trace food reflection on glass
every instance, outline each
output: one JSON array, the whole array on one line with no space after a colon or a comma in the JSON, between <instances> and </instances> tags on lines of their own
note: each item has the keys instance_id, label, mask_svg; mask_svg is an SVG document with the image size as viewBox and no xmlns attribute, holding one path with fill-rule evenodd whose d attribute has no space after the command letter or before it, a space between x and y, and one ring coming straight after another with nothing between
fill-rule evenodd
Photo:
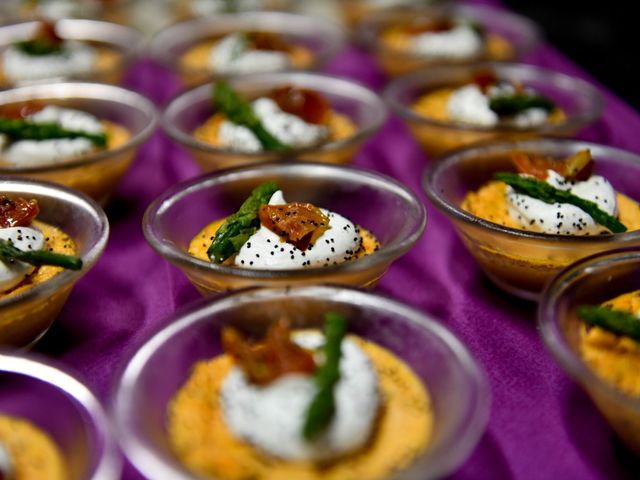
<instances>
[{"instance_id":1,"label":"food reflection on glass","mask_svg":"<svg viewBox=\"0 0 640 480\"><path fill-rule=\"evenodd\" d=\"M266 182L257 187L235 213L224 219L217 220L208 225L191 240L189 247L189 254L200 259L241 268L268 270L282 270L321 267L326 267L354 260L377 251L381 247L374 235L336 212L327 211L309 203L297 202L287 202L275 182Z\"/></svg>"},{"instance_id":2,"label":"food reflection on glass","mask_svg":"<svg viewBox=\"0 0 640 480\"><path fill-rule=\"evenodd\" d=\"M39 212L38 202L19 198L12 199L0 194L0 300L9 296L16 295L52 278L64 269L77 270L82 269L82 260L75 256L77 249L73 240L64 232L53 226L35 219Z\"/></svg>"},{"instance_id":3,"label":"food reflection on glass","mask_svg":"<svg viewBox=\"0 0 640 480\"><path fill-rule=\"evenodd\" d=\"M201 16L225 13L232 13L246 11L252 11L274 9L283 8L291 1L285 0L182 0L182 2L188 4L187 8L189 13L194 16Z\"/></svg>"},{"instance_id":4,"label":"food reflection on glass","mask_svg":"<svg viewBox=\"0 0 640 480\"><path fill-rule=\"evenodd\" d=\"M274 322L262 340L249 339L233 327L225 327L220 335L225 354L197 363L192 369L188 379L173 397L168 408L169 441L176 456L192 472L203 477L230 480L246 478L337 478L381 479L407 467L429 444L434 422L430 398L421 381L406 364L387 349L348 333L347 321L340 315L329 310L325 315L324 331L310 329L290 330L286 319Z\"/></svg>"},{"instance_id":5,"label":"food reflection on glass","mask_svg":"<svg viewBox=\"0 0 640 480\"><path fill-rule=\"evenodd\" d=\"M122 61L121 53L111 48L86 41L66 39L59 35L56 24L46 21L41 21L36 33L31 38L19 41L9 45L1 51L0 75L0 83L11 84L70 78L94 76L114 71Z\"/></svg>"},{"instance_id":6,"label":"food reflection on glass","mask_svg":"<svg viewBox=\"0 0 640 480\"><path fill-rule=\"evenodd\" d=\"M348 117L333 110L328 100L321 94L313 90L287 85L272 89L269 93L250 102L246 100L225 82L220 81L215 83L213 92L213 105L216 113L194 131L194 138L222 149L238 152L253 153L267 151L285 151L316 147L326 143L341 140L354 135L358 129Z\"/></svg>"},{"instance_id":7,"label":"food reflection on glass","mask_svg":"<svg viewBox=\"0 0 640 480\"><path fill-rule=\"evenodd\" d=\"M0 167L16 169L53 166L77 160L85 156L105 150L114 149L126 143L131 136L126 128L108 120L100 119L90 113L76 109L65 108L54 105L48 105L43 101L28 101L19 103L10 104L0 107Z\"/></svg>"},{"instance_id":8,"label":"food reflection on glass","mask_svg":"<svg viewBox=\"0 0 640 480\"><path fill-rule=\"evenodd\" d=\"M513 153L512 159L518 173L508 172L497 172L494 179L474 192L469 192L463 201L462 208L480 218L512 228L556 235L577 235L582 236L623 233L627 231L640 229L640 205L634 200L616 191L607 179L599 175L592 175L593 161L589 150L583 150L561 161L520 152Z\"/></svg>"},{"instance_id":9,"label":"food reflection on glass","mask_svg":"<svg viewBox=\"0 0 640 480\"><path fill-rule=\"evenodd\" d=\"M46 479L51 480L64 480L68 478L67 470L62 453L49 434L30 422L21 418L0 414L0 480Z\"/></svg>"}]
</instances>

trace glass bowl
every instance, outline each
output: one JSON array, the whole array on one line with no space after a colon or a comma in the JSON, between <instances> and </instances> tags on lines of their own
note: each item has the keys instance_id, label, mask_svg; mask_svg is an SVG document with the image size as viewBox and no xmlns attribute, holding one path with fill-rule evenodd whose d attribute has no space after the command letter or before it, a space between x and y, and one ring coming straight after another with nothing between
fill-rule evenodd
<instances>
[{"instance_id":1,"label":"glass bowl","mask_svg":"<svg viewBox=\"0 0 640 480\"><path fill-rule=\"evenodd\" d=\"M229 82L237 91L248 98L254 98L269 92L274 88L289 85L313 90L324 96L329 102L333 110L348 117L357 127L356 133L343 139L325 143L318 146L284 152L258 152L254 153L238 152L220 148L195 138L193 132L207 120L214 112L212 104L212 86L207 84L195 88L179 95L169 103L162 116L162 125L167 134L175 141L185 146L203 170L208 171L289 158L305 161L309 160L327 163L343 164L350 162L365 141L377 132L386 119L387 111L383 102L374 92L352 81L319 74L298 72L300 73L275 73L236 77Z\"/></svg>"},{"instance_id":2,"label":"glass bowl","mask_svg":"<svg viewBox=\"0 0 640 480\"><path fill-rule=\"evenodd\" d=\"M114 411L124 453L144 475L153 478L194 479L172 455L168 444L166 426L167 404L186 379L195 362L222 354L218 339L223 325L232 325L261 332L272 322L283 317L290 319L294 328L321 328L324 313L329 310L343 314L348 321L349 331L386 348L408 364L428 389L434 411L435 429L431 443L408 468L392 478L423 480L442 477L456 468L470 454L486 426L490 402L488 385L481 368L458 339L442 325L431 318L398 302L381 296L350 289L317 286L274 288L234 293L207 303L201 302L173 316L165 327L150 338L129 361L119 381L114 403Z\"/></svg>"},{"instance_id":3,"label":"glass bowl","mask_svg":"<svg viewBox=\"0 0 640 480\"><path fill-rule=\"evenodd\" d=\"M505 140L518 140L546 136L571 137L580 129L596 120L600 115L603 103L602 96L594 86L584 80L530 65L489 62L465 66L443 66L422 70L393 80L385 90L384 96L391 109L403 119L422 148L430 156L437 156L452 150L484 141ZM413 109L413 105L422 95L441 88L455 88L473 82L474 75L484 71L494 71L498 79L502 79L529 87L552 100L564 113L564 120L533 127L501 126L493 127L474 125L453 121L439 121L420 114Z\"/></svg>"},{"instance_id":4,"label":"glass bowl","mask_svg":"<svg viewBox=\"0 0 640 480\"><path fill-rule=\"evenodd\" d=\"M119 83L127 67L137 55L142 39L142 35L135 30L123 25L95 20L83 19L64 19L56 22L56 33L63 39L87 42L98 50L97 67L85 75L74 75L71 79L96 81L103 83ZM0 26L0 52L10 45L15 42L33 38L41 25L39 21L29 21L21 23ZM16 84L4 76L0 65L0 88L12 87ZM43 78L29 83L57 80L66 80L55 76L54 78ZM27 82L16 82L21 85Z\"/></svg>"},{"instance_id":5,"label":"glass bowl","mask_svg":"<svg viewBox=\"0 0 640 480\"><path fill-rule=\"evenodd\" d=\"M99 402L88 388L59 366L39 356L19 354L0 351L0 415L14 416L29 421L50 435L62 452L67 469L67 479L72 480L113 480L120 478L121 462L108 419Z\"/></svg>"},{"instance_id":6,"label":"glass bowl","mask_svg":"<svg viewBox=\"0 0 640 480\"><path fill-rule=\"evenodd\" d=\"M308 163L276 163L226 171L203 176L174 186L165 192L148 207L143 220L143 228L147 240L160 255L180 268L199 291L204 294L253 286L277 286L319 283L332 283L368 287L374 286L393 261L410 249L422 234L426 221L425 208L414 193L398 182L386 176L350 167ZM189 242L205 225L234 213L255 186L271 179L277 182L288 201L308 202L341 214L374 234L382 246L379 250L356 260L326 267L283 270L256 270L220 265L195 258L187 253Z\"/></svg>"},{"instance_id":7,"label":"glass bowl","mask_svg":"<svg viewBox=\"0 0 640 480\"><path fill-rule=\"evenodd\" d=\"M634 247L605 252L587 258L573 264L558 274L544 291L538 310L538 320L542 336L547 347L563 369L585 389L601 412L625 444L637 454L640 454L640 398L633 397L624 393L602 378L589 367L580 354L580 332L581 322L576 314L577 307L584 304L595 305L611 299L621 294L640 289L640 248Z\"/></svg>"},{"instance_id":8,"label":"glass bowl","mask_svg":"<svg viewBox=\"0 0 640 480\"><path fill-rule=\"evenodd\" d=\"M107 217L100 207L92 200L81 194L60 186L46 182L7 177L0 177L0 193L12 197L23 197L37 200L40 207L38 219L57 227L70 236L76 244L79 255L84 263L81 271L64 270L49 280L35 285L31 288L15 295L0 298L0 345L29 346L44 335L62 308L74 285L83 275L89 271L101 255L107 243L109 228Z\"/></svg>"},{"instance_id":9,"label":"glass bowl","mask_svg":"<svg viewBox=\"0 0 640 480\"><path fill-rule=\"evenodd\" d=\"M194 86L215 77L226 76L215 73L208 64L208 58L203 58L203 64L195 68L184 64L183 57L186 51L199 44L236 32L245 32L258 31L279 34L293 44L303 46L312 51L312 59L308 66L299 69L310 70L318 68L337 53L344 46L345 36L340 27L324 19L312 16L281 12L245 12L233 14L224 14L187 20L164 29L154 37L151 47L151 56L178 74L183 86Z\"/></svg>"},{"instance_id":10,"label":"glass bowl","mask_svg":"<svg viewBox=\"0 0 640 480\"><path fill-rule=\"evenodd\" d=\"M0 92L0 106L35 100L58 106L83 110L99 118L108 120L126 128L130 134L130 138L118 147L89 154L67 162L46 166L19 168L0 164L0 175L18 175L33 178L48 180L82 191L100 202L105 203L130 165L140 144L149 137L155 128L158 115L153 103L141 95L116 86L93 83L54 83L20 87Z\"/></svg>"},{"instance_id":11,"label":"glass bowl","mask_svg":"<svg viewBox=\"0 0 640 480\"><path fill-rule=\"evenodd\" d=\"M360 42L373 53L382 69L387 75L394 76L405 74L420 69L445 64L468 64L483 60L508 61L520 58L539 44L540 34L535 24L528 19L504 10L481 5L455 5L451 6L426 8L412 7L385 10L369 16L359 24L357 36ZM463 59L455 59L420 55L386 44L380 35L390 27L409 24L423 18L427 20L441 18L462 18L480 26L486 31L491 43L484 43L488 45L499 43L500 47L489 47L479 55Z\"/></svg>"},{"instance_id":12,"label":"glass bowl","mask_svg":"<svg viewBox=\"0 0 640 480\"><path fill-rule=\"evenodd\" d=\"M579 141L547 139L486 144L457 151L443 157L427 169L423 181L423 187L430 201L450 218L465 245L489 278L507 292L526 299L537 300L543 288L558 271L579 259L598 252L619 247L640 245L640 231L596 236L567 236L538 233L505 227L479 218L461 209L460 205L468 192L475 191L492 178L496 171L515 171L510 160L510 154L515 151L557 158L565 158L583 149L590 149L595 163L595 173L605 176L618 192L637 198L637 179L640 174L640 156L615 148Z\"/></svg>"}]
</instances>

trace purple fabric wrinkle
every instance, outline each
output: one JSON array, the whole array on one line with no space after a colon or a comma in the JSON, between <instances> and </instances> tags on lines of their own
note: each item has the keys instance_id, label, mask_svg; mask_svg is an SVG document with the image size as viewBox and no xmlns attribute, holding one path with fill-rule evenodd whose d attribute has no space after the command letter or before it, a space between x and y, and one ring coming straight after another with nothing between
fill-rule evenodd
<instances>
[{"instance_id":1,"label":"purple fabric wrinkle","mask_svg":"<svg viewBox=\"0 0 640 480\"><path fill-rule=\"evenodd\" d=\"M578 478L585 480L632 478L629 458L613 440L612 433L581 389L571 382L546 352L535 325L535 305L509 297L490 283L466 251L447 218L428 203L420 188L423 171L428 161L402 122L392 114L377 136L369 141L355 159L355 165L390 175L409 186L427 205L427 229L412 250L392 265L377 289L436 317L456 333L486 369L492 390L493 402L488 428L475 451L458 471L451 475L452 480ZM108 403L117 372L131 349L166 321L169 314L200 296L177 268L167 264L145 241L140 227L145 208L160 193L177 182L197 175L200 171L186 151L158 132L142 147L107 209L111 222L111 237L106 252L94 268L78 283L55 324L35 350L53 356L77 370L104 402ZM599 84L606 100L604 114L600 122L580 133L580 137L640 152L640 116ZM147 59L134 64L124 85L145 93L160 105L179 90L175 76ZM359 81L380 92L386 80L371 57L357 47L349 47L326 67L325 71ZM526 61L591 80L585 72L550 47L544 46L527 56ZM128 464L122 477L131 480L143 478ZM497 5L495 1L486 0L478 3Z\"/></svg>"}]
</instances>

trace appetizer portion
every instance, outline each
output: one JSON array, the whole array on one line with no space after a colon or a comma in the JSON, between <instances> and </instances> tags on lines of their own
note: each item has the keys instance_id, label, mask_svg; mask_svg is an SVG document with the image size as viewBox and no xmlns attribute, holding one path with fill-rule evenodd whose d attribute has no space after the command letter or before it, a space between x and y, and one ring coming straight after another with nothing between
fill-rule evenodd
<instances>
[{"instance_id":1,"label":"appetizer portion","mask_svg":"<svg viewBox=\"0 0 640 480\"><path fill-rule=\"evenodd\" d=\"M12 199L0 194L0 300L23 292L54 277L64 269L78 270L82 269L82 260L74 255L77 253L76 245L70 237L58 228L36 220L39 210L37 201L20 198Z\"/></svg>"},{"instance_id":2,"label":"appetizer portion","mask_svg":"<svg viewBox=\"0 0 640 480\"><path fill-rule=\"evenodd\" d=\"M34 479L63 480L68 478L63 455L59 448L47 433L30 422L23 419L0 414L0 480L29 480Z\"/></svg>"},{"instance_id":3,"label":"appetizer portion","mask_svg":"<svg viewBox=\"0 0 640 480\"><path fill-rule=\"evenodd\" d=\"M290 330L285 320L273 324L262 341L251 341L230 326L222 330L223 355L195 364L187 381L172 399L168 409L168 428L170 443L178 459L192 472L203 477L230 480L279 478L338 479L342 478L381 479L408 466L429 444L434 422L430 398L421 381L406 364L386 349L347 332L346 320L336 312L326 312L324 330Z\"/></svg>"},{"instance_id":4,"label":"appetizer portion","mask_svg":"<svg viewBox=\"0 0 640 480\"><path fill-rule=\"evenodd\" d=\"M23 83L90 76L115 69L121 60L120 54L114 50L101 45L94 45L86 41L66 40L57 35L55 24L42 21L36 35L32 39L20 41L8 46L1 51L0 74L0 83Z\"/></svg>"},{"instance_id":5,"label":"appetizer portion","mask_svg":"<svg viewBox=\"0 0 640 480\"><path fill-rule=\"evenodd\" d=\"M215 82L213 94L213 105L216 113L194 132L195 138L217 147L243 153L253 153L267 151L283 151L313 147L347 138L355 134L357 128L348 117L333 110L328 100L316 91L288 85L273 89L268 95L261 96L250 103L224 82Z\"/></svg>"},{"instance_id":6,"label":"appetizer portion","mask_svg":"<svg viewBox=\"0 0 640 480\"><path fill-rule=\"evenodd\" d=\"M27 168L51 166L68 162L102 150L113 149L125 143L131 134L124 127L106 120L101 120L87 112L33 101L0 106L0 167Z\"/></svg>"},{"instance_id":7,"label":"appetizer portion","mask_svg":"<svg viewBox=\"0 0 640 480\"><path fill-rule=\"evenodd\" d=\"M522 152L514 153L512 159L518 173L502 172L495 174L495 179L482 186L478 191L468 193L461 204L463 209L480 218L512 228L557 235L593 235L622 233L626 231L640 229L640 203L616 191L607 179L599 175L592 175L593 161L589 150L585 150L561 161L529 155Z\"/></svg>"},{"instance_id":8,"label":"appetizer portion","mask_svg":"<svg viewBox=\"0 0 640 480\"><path fill-rule=\"evenodd\" d=\"M580 330L579 347L580 354L589 367L599 376L624 393L634 397L640 398L640 289L619 296L598 306L585 305L578 308L577 315L583 322Z\"/></svg>"},{"instance_id":9,"label":"appetizer portion","mask_svg":"<svg viewBox=\"0 0 640 480\"><path fill-rule=\"evenodd\" d=\"M521 84L501 79L492 71L476 73L471 83L456 87L438 88L423 95L413 104L413 110L420 115L439 122L449 123L454 122L483 127L498 127L533 128L550 123L559 123L565 120L564 112L552 100Z\"/></svg>"},{"instance_id":10,"label":"appetizer portion","mask_svg":"<svg viewBox=\"0 0 640 480\"><path fill-rule=\"evenodd\" d=\"M337 213L322 209L309 203L286 201L282 192L274 182L267 182L257 187L236 213L224 219L218 220L208 225L191 240L188 250L189 254L200 259L220 264L250 269L279 270L326 267L354 260L377 251L381 247L374 235Z\"/></svg>"},{"instance_id":11,"label":"appetizer portion","mask_svg":"<svg viewBox=\"0 0 640 480\"><path fill-rule=\"evenodd\" d=\"M301 44L297 44L283 36L275 33L259 31L245 31L232 33L196 44L185 52L180 59L181 68L194 71L206 69L215 74L239 74L273 72L291 69L304 69L310 67L314 59L314 54L309 48Z\"/></svg>"}]
</instances>

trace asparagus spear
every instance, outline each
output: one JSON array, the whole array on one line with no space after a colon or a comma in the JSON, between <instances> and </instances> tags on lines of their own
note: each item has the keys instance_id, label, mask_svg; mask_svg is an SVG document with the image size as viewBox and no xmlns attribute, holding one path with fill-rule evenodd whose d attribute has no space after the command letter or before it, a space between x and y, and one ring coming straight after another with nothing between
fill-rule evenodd
<instances>
[{"instance_id":1,"label":"asparagus spear","mask_svg":"<svg viewBox=\"0 0 640 480\"><path fill-rule=\"evenodd\" d=\"M624 311L611 309L606 307L585 305L578 308L576 315L590 325L597 326L617 334L627 336L637 341L640 341L640 319L633 315Z\"/></svg>"},{"instance_id":2,"label":"asparagus spear","mask_svg":"<svg viewBox=\"0 0 640 480\"><path fill-rule=\"evenodd\" d=\"M221 263L238 252L242 246L255 232L260 225L259 214L259 210L261 205L268 203L272 195L279 189L275 182L267 182L260 185L254 189L248 199L242 204L237 212L226 218L225 222L218 230L210 246L207 251L209 258L216 263Z\"/></svg>"},{"instance_id":3,"label":"asparagus spear","mask_svg":"<svg viewBox=\"0 0 640 480\"><path fill-rule=\"evenodd\" d=\"M38 56L62 53L63 47L61 43L56 43L48 40L37 38L38 39L27 40L16 43L16 48L29 55Z\"/></svg>"},{"instance_id":4,"label":"asparagus spear","mask_svg":"<svg viewBox=\"0 0 640 480\"><path fill-rule=\"evenodd\" d=\"M213 93L213 104L225 114L230 121L236 124L245 126L255 134L265 150L270 151L281 151L288 150L290 147L282 143L275 137L265 129L260 120L254 113L250 104L243 99L224 81L219 81L214 84Z\"/></svg>"},{"instance_id":5,"label":"asparagus spear","mask_svg":"<svg viewBox=\"0 0 640 480\"><path fill-rule=\"evenodd\" d=\"M515 173L507 172L500 172L495 174L495 178L509 185L519 192L548 203L567 203L576 206L588 214L599 224L604 226L614 233L621 233L628 230L619 220L600 209L596 203L579 197L565 190L558 189L543 181L527 177L523 177Z\"/></svg>"},{"instance_id":6,"label":"asparagus spear","mask_svg":"<svg viewBox=\"0 0 640 480\"><path fill-rule=\"evenodd\" d=\"M555 105L553 101L543 96L524 93L517 93L513 95L503 96L497 96L490 99L489 108L501 116L507 116L514 115L531 108L540 108L549 112L555 109Z\"/></svg>"},{"instance_id":7,"label":"asparagus spear","mask_svg":"<svg viewBox=\"0 0 640 480\"><path fill-rule=\"evenodd\" d=\"M35 266L47 265L60 267L72 270L80 270L82 267L82 260L78 257L55 253L47 250L43 250L23 251L15 247L11 241L0 239L0 258L7 260L16 260L25 262Z\"/></svg>"},{"instance_id":8,"label":"asparagus spear","mask_svg":"<svg viewBox=\"0 0 640 480\"><path fill-rule=\"evenodd\" d=\"M334 388L340 378L339 365L341 354L341 344L346 332L346 321L344 317L334 312L326 312L325 317L325 343L324 347L325 363L315 372L314 379L318 387L318 391L309 407L303 430L303 435L306 440L312 440L327 427L335 412Z\"/></svg>"},{"instance_id":9,"label":"asparagus spear","mask_svg":"<svg viewBox=\"0 0 640 480\"><path fill-rule=\"evenodd\" d=\"M22 119L6 118L0 117L0 133L6 135L13 140L39 140L69 138L87 138L97 146L102 147L106 146L107 138L104 133L96 134L80 131L67 130L54 123L37 123Z\"/></svg>"}]
</instances>

